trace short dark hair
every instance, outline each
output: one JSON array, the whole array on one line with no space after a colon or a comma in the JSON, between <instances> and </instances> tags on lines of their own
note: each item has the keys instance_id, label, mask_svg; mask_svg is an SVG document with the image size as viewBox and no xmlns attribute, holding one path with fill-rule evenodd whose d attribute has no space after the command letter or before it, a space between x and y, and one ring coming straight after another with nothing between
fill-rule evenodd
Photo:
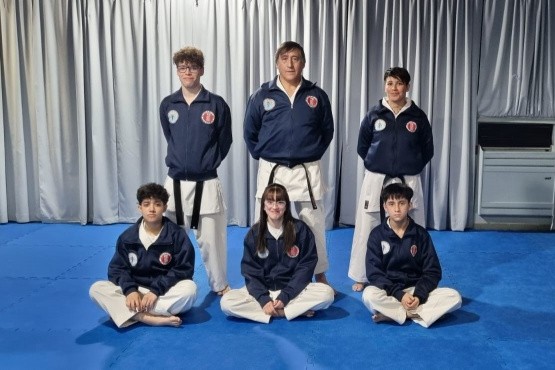
<instances>
[{"instance_id":1,"label":"short dark hair","mask_svg":"<svg viewBox=\"0 0 555 370\"><path fill-rule=\"evenodd\" d=\"M204 68L204 57L203 53L200 49L193 47L184 47L176 52L173 56L173 61L176 66L182 62L188 62L196 65L200 67L200 68Z\"/></svg>"},{"instance_id":2,"label":"short dark hair","mask_svg":"<svg viewBox=\"0 0 555 370\"><path fill-rule=\"evenodd\" d=\"M296 49L300 50L301 54L301 59L303 63L306 63L306 60L304 50L302 46L296 42L292 41L286 41L281 44L278 48L275 53L275 63L277 64L280 56L283 54L288 52L294 49Z\"/></svg>"},{"instance_id":3,"label":"short dark hair","mask_svg":"<svg viewBox=\"0 0 555 370\"><path fill-rule=\"evenodd\" d=\"M392 67L388 69L387 69L384 74L384 81L386 81L388 77L393 77L398 79L407 85L409 85L411 80L411 77L409 73L405 68L399 67Z\"/></svg>"},{"instance_id":4,"label":"short dark hair","mask_svg":"<svg viewBox=\"0 0 555 370\"><path fill-rule=\"evenodd\" d=\"M137 191L137 199L140 205L143 200L151 198L156 199L162 201L165 206L168 203L169 195L165 188L161 185L154 183L148 183L139 187Z\"/></svg>"},{"instance_id":5,"label":"short dark hair","mask_svg":"<svg viewBox=\"0 0 555 370\"><path fill-rule=\"evenodd\" d=\"M414 194L414 193L411 187L403 183L393 183L388 185L382 190L381 194L381 198L382 204L386 203L390 199L405 199L410 202Z\"/></svg>"}]
</instances>

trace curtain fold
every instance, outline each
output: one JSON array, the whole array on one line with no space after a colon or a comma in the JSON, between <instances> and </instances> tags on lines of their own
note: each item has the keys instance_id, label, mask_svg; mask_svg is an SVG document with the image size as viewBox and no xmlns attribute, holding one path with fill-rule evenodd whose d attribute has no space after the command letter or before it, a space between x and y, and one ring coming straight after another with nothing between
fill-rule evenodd
<instances>
[{"instance_id":1,"label":"curtain fold","mask_svg":"<svg viewBox=\"0 0 555 370\"><path fill-rule=\"evenodd\" d=\"M554 72L555 58L555 4L548 0L497 2L493 0L485 0L484 4L480 66L480 84L478 94L478 109L480 116L505 117L555 118L555 76Z\"/></svg>"},{"instance_id":2,"label":"curtain fold","mask_svg":"<svg viewBox=\"0 0 555 370\"><path fill-rule=\"evenodd\" d=\"M233 147L219 170L228 209L229 223L244 226L252 222L258 163L250 158L242 137L243 116L249 95L277 74L273 55L280 42L291 39L303 44L307 58L305 77L318 83L330 96L335 123L335 136L322 161L328 191L325 198L327 228L337 224L353 224L364 169L356 151L359 124L366 111L383 96L383 70L394 65L405 66L413 76L409 95L429 116L434 134L435 156L422 175L427 205L427 227L460 230L472 225L474 213L475 139L477 116L555 118L555 8L548 0L510 1L478 0L381 0L371 1L263 0L1 0L0 5L0 143L0 222L15 221L102 223L131 222L137 218L135 191L143 182L163 182L167 169L164 162L167 147L159 124L158 107L161 99L180 87L172 61L173 53L187 44L202 48L206 59L203 86L227 100L233 116Z\"/></svg>"}]
</instances>

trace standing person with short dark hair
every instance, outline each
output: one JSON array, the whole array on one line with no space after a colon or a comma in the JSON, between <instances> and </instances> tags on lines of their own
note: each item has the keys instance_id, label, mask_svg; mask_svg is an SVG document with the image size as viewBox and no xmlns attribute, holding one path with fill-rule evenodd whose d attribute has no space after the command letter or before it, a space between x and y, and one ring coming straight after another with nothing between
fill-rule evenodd
<instances>
[{"instance_id":1,"label":"standing person with short dark hair","mask_svg":"<svg viewBox=\"0 0 555 370\"><path fill-rule=\"evenodd\" d=\"M454 311L461 307L462 298L456 290L449 288L439 288L438 284L442 276L442 271L439 260L431 238L426 229L416 223L408 216L414 191L406 184L394 183L385 187L381 194L381 201L389 217L384 222L372 230L367 244L366 267L368 286L364 289L362 298L365 305L372 313L373 322L387 321L392 320L402 325L408 317L426 329L446 313Z\"/></svg>"},{"instance_id":2,"label":"standing person with short dark hair","mask_svg":"<svg viewBox=\"0 0 555 370\"><path fill-rule=\"evenodd\" d=\"M380 206L380 194L383 187L391 182L403 182L410 186L415 194L410 213L416 223L425 227L424 201L420 173L433 156L434 150L431 126L426 115L406 94L409 90L411 77L406 69L399 67L392 67L384 73L385 97L375 106L371 108L362 121L360 127L357 152L364 162L365 172L357 208L348 276L355 281L352 287L353 291L362 291L367 282L364 262L368 237L372 229L381 223L384 213Z\"/></svg>"},{"instance_id":3,"label":"standing person with short dark hair","mask_svg":"<svg viewBox=\"0 0 555 370\"><path fill-rule=\"evenodd\" d=\"M321 283L311 283L318 258L313 234L305 223L292 217L291 204L287 191L284 186L277 184L269 184L262 194L262 205L259 221L248 231L244 241L244 251L241 263L241 272L245 279L245 287L229 291L220 302L222 311L229 316L244 318L263 323L269 323L272 317L286 317L289 321L300 316L312 317L317 310L327 309L334 300L334 291L329 285Z\"/></svg>"},{"instance_id":4,"label":"standing person with short dark hair","mask_svg":"<svg viewBox=\"0 0 555 370\"><path fill-rule=\"evenodd\" d=\"M290 40L280 45L275 54L275 61L279 74L271 81L264 83L249 99L245 115L244 128L244 138L248 149L253 158L259 161L255 214L260 210L262 193L268 184L277 183L285 185L299 218L307 224L314 234L318 253L318 261L315 271L315 280L329 285L325 273L329 266L327 254L325 234L325 215L323 201L325 187L321 171L321 159L333 138L334 126L330 103L327 94L314 83L303 78L302 73L306 63L304 51L301 45Z\"/></svg>"},{"instance_id":5,"label":"standing person with short dark hair","mask_svg":"<svg viewBox=\"0 0 555 370\"><path fill-rule=\"evenodd\" d=\"M202 51L193 47L185 47L174 54L173 59L181 85L180 89L163 99L160 105L160 115L161 125L168 145L166 160L168 175L164 185L170 195L167 216L181 226L192 229L196 237L207 273L210 288L221 296L229 289L227 277L227 218L221 183L216 170L228 153L232 142L231 119L230 110L223 98L210 92L203 87L200 80L204 73L204 57Z\"/></svg>"},{"instance_id":6,"label":"standing person with short dark hair","mask_svg":"<svg viewBox=\"0 0 555 370\"><path fill-rule=\"evenodd\" d=\"M108 313L119 329L139 322L155 326L180 326L183 320L177 315L190 309L196 300L197 287L193 280L195 257L194 249L185 231L162 215L166 210L169 196L164 187L158 184L150 183L140 187L137 192L138 208L142 216L118 238L114 255L108 266L108 281L98 281L91 286L89 293L92 300Z\"/></svg>"}]
</instances>

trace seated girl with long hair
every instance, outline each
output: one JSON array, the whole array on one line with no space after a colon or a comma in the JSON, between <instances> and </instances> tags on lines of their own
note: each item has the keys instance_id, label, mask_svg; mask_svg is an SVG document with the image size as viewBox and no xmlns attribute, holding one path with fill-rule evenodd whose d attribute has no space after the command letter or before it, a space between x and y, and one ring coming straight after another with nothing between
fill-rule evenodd
<instances>
[{"instance_id":1,"label":"seated girl with long hair","mask_svg":"<svg viewBox=\"0 0 555 370\"><path fill-rule=\"evenodd\" d=\"M289 197L285 188L278 184L269 184L262 195L260 219L247 233L244 240L244 251L240 269L245 279L245 287L227 292L221 299L221 309L227 315L251 320L263 323L269 323L272 317L286 317L289 321L299 316L312 317L316 311L328 308L334 300L334 291L329 285L311 282L315 267L318 259L314 236L306 224L292 216Z\"/></svg>"}]
</instances>

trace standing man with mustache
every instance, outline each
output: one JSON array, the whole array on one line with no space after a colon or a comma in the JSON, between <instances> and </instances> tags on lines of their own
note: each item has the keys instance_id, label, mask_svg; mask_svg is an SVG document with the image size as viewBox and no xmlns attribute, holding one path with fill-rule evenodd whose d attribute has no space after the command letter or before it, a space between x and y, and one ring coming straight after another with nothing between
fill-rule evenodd
<instances>
[{"instance_id":1,"label":"standing man with mustache","mask_svg":"<svg viewBox=\"0 0 555 370\"><path fill-rule=\"evenodd\" d=\"M315 236L318 258L318 262L315 269L315 280L329 285L325 274L329 265L327 254L325 234L325 214L323 204L325 185L322 178L320 161L333 138L334 126L330 102L326 93L314 83L303 78L302 74L306 61L303 47L294 41L288 41L281 44L275 54L275 62L279 74L271 81L265 83L249 98L244 121L244 138L248 149L252 157L259 161L255 215L259 214L262 193L269 183L278 183L285 186L298 217L307 224Z\"/></svg>"}]
</instances>

